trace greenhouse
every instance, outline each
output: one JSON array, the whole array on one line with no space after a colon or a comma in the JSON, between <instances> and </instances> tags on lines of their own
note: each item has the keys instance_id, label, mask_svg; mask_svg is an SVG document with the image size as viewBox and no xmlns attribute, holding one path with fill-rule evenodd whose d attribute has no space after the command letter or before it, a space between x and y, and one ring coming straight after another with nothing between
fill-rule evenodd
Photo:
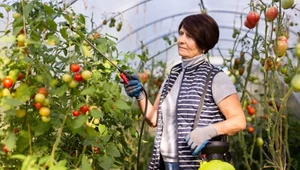
<instances>
[{"instance_id":1,"label":"greenhouse","mask_svg":"<svg viewBox=\"0 0 300 170\"><path fill-rule=\"evenodd\" d=\"M142 0L0 0L0 145L0 170L12 169L33 170L59 170L80 169L84 170L151 169L247 170L300 170L300 139L298 134L300 129L300 38L300 0L233 0L229 1L201 0L172 1Z\"/></svg>"}]
</instances>

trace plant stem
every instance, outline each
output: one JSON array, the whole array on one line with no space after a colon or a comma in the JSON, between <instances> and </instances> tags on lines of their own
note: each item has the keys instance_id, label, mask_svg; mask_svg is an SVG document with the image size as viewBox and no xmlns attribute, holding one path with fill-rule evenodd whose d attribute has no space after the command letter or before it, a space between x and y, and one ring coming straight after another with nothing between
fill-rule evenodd
<instances>
[{"instance_id":1,"label":"plant stem","mask_svg":"<svg viewBox=\"0 0 300 170\"><path fill-rule=\"evenodd\" d=\"M86 146L84 146L79 158L78 159L75 165L75 167L78 167L86 150Z\"/></svg>"},{"instance_id":2,"label":"plant stem","mask_svg":"<svg viewBox=\"0 0 300 170\"><path fill-rule=\"evenodd\" d=\"M65 115L62 123L59 129L58 130L58 134L56 138L56 140L52 148L51 155L51 157L54 161L55 152L57 148L58 144L59 145L62 134L63 129L67 119L68 115L67 112L68 114L70 110L68 109ZM70 105L71 107L71 104Z\"/></svg>"}]
</instances>

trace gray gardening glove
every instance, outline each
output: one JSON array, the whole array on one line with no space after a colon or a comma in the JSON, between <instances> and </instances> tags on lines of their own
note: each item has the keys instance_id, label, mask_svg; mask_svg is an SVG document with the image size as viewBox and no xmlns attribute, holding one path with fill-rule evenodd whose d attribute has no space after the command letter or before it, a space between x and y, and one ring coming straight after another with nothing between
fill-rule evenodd
<instances>
[{"instance_id":1,"label":"gray gardening glove","mask_svg":"<svg viewBox=\"0 0 300 170\"><path fill-rule=\"evenodd\" d=\"M200 127L196 128L188 134L186 138L185 139L188 145L191 149L192 151L192 155L196 155L204 148L208 141L209 140L214 137L218 135L218 133L216 129L211 125L204 127Z\"/></svg>"}]
</instances>

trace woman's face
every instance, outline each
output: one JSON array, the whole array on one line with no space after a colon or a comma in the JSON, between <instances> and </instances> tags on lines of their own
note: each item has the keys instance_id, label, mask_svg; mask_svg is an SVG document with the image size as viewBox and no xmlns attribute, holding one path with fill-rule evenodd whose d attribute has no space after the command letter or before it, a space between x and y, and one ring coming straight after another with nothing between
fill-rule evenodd
<instances>
[{"instance_id":1,"label":"woman's face","mask_svg":"<svg viewBox=\"0 0 300 170\"><path fill-rule=\"evenodd\" d=\"M185 59L192 58L201 54L204 53L204 50L200 49L197 45L195 41L183 27L181 27L181 29L179 31L179 36L177 41L178 49L178 54L184 58Z\"/></svg>"}]
</instances>

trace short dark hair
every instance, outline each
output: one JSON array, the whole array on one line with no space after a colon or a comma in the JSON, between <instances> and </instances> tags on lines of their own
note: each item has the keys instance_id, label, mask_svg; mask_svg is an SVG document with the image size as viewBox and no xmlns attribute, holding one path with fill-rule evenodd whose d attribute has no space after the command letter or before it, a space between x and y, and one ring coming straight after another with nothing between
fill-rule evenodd
<instances>
[{"instance_id":1,"label":"short dark hair","mask_svg":"<svg viewBox=\"0 0 300 170\"><path fill-rule=\"evenodd\" d=\"M203 53L206 53L216 45L219 39L219 27L215 20L210 16L206 14L194 14L196 15L191 15L184 18L181 22L178 28L178 33L182 27L186 30L195 41L197 45L200 49L204 49L206 51Z\"/></svg>"}]
</instances>

